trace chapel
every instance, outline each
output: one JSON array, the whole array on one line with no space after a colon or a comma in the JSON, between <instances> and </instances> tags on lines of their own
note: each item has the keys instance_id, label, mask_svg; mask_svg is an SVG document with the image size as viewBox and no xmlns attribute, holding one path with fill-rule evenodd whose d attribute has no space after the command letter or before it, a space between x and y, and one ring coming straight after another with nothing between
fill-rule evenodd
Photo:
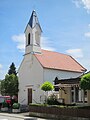
<instances>
[{"instance_id":1,"label":"chapel","mask_svg":"<svg viewBox=\"0 0 90 120\"><path fill-rule=\"evenodd\" d=\"M83 75L86 70L81 64L76 61L73 57L66 54L56 52L47 50L43 50L41 47L41 37L42 29L39 22L37 15L35 10L33 10L29 21L25 29L25 36L26 40L25 49L25 53L22 61L18 71L19 81L19 89L18 98L18 102L22 104L37 103L42 103L44 100L44 93L40 88L41 85L46 81L48 81L55 85L56 85L56 82L61 80L61 81L73 79L74 83L76 81L76 77L77 78L82 75ZM66 89L66 93L62 93L65 94L62 96L66 103L71 103L73 98L74 100L76 95L77 98L76 91L76 85L74 89L73 87L73 94L71 94L71 91L72 87L68 87L64 89ZM81 100L81 94L78 90L78 100ZM60 98L59 90L54 90L55 94L58 93Z\"/></svg>"}]
</instances>

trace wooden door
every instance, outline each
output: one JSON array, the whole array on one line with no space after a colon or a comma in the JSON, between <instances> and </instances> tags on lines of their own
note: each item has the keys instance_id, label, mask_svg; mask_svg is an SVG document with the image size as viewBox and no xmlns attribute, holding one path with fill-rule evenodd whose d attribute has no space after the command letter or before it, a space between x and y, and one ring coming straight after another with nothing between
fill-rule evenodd
<instances>
[{"instance_id":1,"label":"wooden door","mask_svg":"<svg viewBox=\"0 0 90 120\"><path fill-rule=\"evenodd\" d=\"M32 88L29 88L28 91L28 104L31 103L32 103Z\"/></svg>"}]
</instances>

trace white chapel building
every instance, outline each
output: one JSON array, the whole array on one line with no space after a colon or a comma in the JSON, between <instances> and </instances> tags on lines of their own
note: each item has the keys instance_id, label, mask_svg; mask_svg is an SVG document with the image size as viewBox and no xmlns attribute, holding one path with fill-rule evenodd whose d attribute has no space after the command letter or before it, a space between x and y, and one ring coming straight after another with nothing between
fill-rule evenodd
<instances>
[{"instance_id":1,"label":"white chapel building","mask_svg":"<svg viewBox=\"0 0 90 120\"><path fill-rule=\"evenodd\" d=\"M30 19L26 27L25 32L26 41L24 58L23 59L18 71L19 81L19 89L18 98L18 102L22 104L37 103L41 103L41 98L44 94L44 93L40 88L40 87L45 81L49 81L53 84L56 78L59 79L57 80L64 79L76 78L83 74L86 70L85 68L78 63L75 59L68 55L50 51L41 49L41 36L42 30L38 20L38 18L35 11L33 11L31 15Z\"/></svg>"}]
</instances>

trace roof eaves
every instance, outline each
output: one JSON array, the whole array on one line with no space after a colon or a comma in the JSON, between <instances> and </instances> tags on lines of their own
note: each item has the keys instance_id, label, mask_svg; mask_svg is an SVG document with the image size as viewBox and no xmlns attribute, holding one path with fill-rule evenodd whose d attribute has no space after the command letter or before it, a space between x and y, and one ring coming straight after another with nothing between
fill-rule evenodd
<instances>
[{"instance_id":1,"label":"roof eaves","mask_svg":"<svg viewBox=\"0 0 90 120\"><path fill-rule=\"evenodd\" d=\"M72 70L60 69L51 67L47 67L42 65L44 68L49 69L58 70L63 71L72 72L83 73L82 71Z\"/></svg>"},{"instance_id":2,"label":"roof eaves","mask_svg":"<svg viewBox=\"0 0 90 120\"><path fill-rule=\"evenodd\" d=\"M81 69L81 71L86 72L87 70L87 69L83 67L80 63L75 60L72 56L68 55L69 56L79 65L84 69Z\"/></svg>"}]
</instances>

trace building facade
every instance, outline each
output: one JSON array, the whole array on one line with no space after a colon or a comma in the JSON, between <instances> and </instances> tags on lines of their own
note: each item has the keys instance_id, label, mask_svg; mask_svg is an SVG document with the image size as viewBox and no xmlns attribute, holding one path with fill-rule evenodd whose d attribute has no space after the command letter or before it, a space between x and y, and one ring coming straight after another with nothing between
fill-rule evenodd
<instances>
[{"instance_id":1,"label":"building facade","mask_svg":"<svg viewBox=\"0 0 90 120\"><path fill-rule=\"evenodd\" d=\"M29 21L26 27L25 32L26 41L24 58L23 59L18 71L19 79L19 87L18 102L22 104L36 103L40 103L43 101L44 97L44 93L40 88L40 87L45 81L49 81L54 84L55 79L58 78L59 80L61 79L65 79L76 78L82 75L86 70L85 68L78 63L75 59L68 55L50 51L41 49L41 36L42 30L38 20L38 18L35 11L33 11Z\"/></svg>"}]
</instances>

